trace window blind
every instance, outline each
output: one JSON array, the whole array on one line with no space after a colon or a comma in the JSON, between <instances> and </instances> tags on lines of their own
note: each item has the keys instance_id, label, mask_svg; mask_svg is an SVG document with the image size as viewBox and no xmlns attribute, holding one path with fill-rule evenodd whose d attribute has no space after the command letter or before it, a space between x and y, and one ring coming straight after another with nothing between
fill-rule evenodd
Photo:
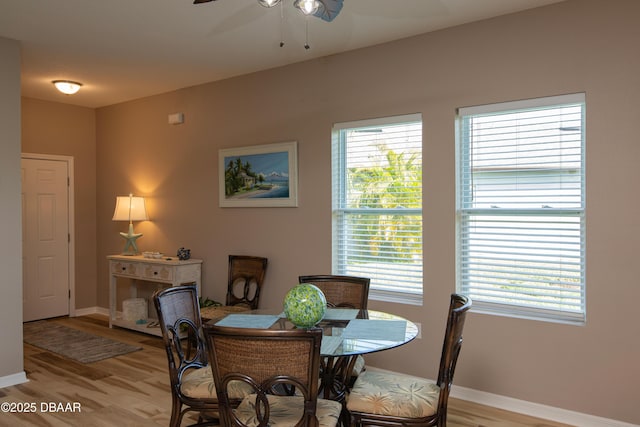
<instances>
[{"instance_id":1,"label":"window blind","mask_svg":"<svg viewBox=\"0 0 640 427\"><path fill-rule=\"evenodd\" d=\"M458 113L458 161L457 286L459 291L472 297L477 310L510 315L582 323L585 319L585 277L584 94L570 95L460 109Z\"/></svg>"},{"instance_id":2,"label":"window blind","mask_svg":"<svg viewBox=\"0 0 640 427\"><path fill-rule=\"evenodd\" d=\"M338 124L334 125L332 142L333 256L333 273L338 274L369 277L371 281L369 297L415 304L422 304L422 131L421 116L417 114Z\"/></svg>"}]
</instances>

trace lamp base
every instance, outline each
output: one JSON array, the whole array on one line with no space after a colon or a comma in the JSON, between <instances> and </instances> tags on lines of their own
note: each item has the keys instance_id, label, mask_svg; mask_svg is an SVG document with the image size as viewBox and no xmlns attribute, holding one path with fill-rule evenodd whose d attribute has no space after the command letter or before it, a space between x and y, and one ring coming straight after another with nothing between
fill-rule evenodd
<instances>
[{"instance_id":1,"label":"lamp base","mask_svg":"<svg viewBox=\"0 0 640 427\"><path fill-rule=\"evenodd\" d=\"M129 228L128 233L120 232L120 234L126 241L122 254L122 255L131 256L138 255L139 251L136 242L137 239L144 235L141 233L134 233L133 227L132 223L129 224Z\"/></svg>"}]
</instances>

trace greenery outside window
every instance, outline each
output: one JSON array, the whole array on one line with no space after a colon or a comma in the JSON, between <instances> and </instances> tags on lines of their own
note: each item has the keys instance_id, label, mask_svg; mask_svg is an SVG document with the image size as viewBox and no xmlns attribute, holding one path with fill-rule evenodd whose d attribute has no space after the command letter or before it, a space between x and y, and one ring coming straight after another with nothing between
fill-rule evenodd
<instances>
[{"instance_id":1,"label":"greenery outside window","mask_svg":"<svg viewBox=\"0 0 640 427\"><path fill-rule=\"evenodd\" d=\"M421 305L423 281L422 276L423 254L422 247L422 126L421 115L415 114L337 124L333 126L332 136L332 172L333 274L367 277L371 279L369 298Z\"/></svg>"},{"instance_id":2,"label":"greenery outside window","mask_svg":"<svg viewBox=\"0 0 640 427\"><path fill-rule=\"evenodd\" d=\"M457 121L458 159L457 182L457 290L472 297L475 311L512 316L582 324L586 319L585 288L585 99L583 93L458 109Z\"/></svg>"}]
</instances>

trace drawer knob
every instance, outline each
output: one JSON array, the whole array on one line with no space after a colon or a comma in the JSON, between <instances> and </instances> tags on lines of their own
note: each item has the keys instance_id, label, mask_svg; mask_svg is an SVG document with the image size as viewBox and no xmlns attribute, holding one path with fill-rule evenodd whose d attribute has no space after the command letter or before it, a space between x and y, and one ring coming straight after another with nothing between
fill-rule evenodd
<instances>
[{"instance_id":1,"label":"drawer knob","mask_svg":"<svg viewBox=\"0 0 640 427\"><path fill-rule=\"evenodd\" d=\"M154 271L153 274L156 275L159 273L156 271Z\"/></svg>"},{"instance_id":2,"label":"drawer knob","mask_svg":"<svg viewBox=\"0 0 640 427\"><path fill-rule=\"evenodd\" d=\"M126 271L126 267L122 267L122 271Z\"/></svg>"}]
</instances>

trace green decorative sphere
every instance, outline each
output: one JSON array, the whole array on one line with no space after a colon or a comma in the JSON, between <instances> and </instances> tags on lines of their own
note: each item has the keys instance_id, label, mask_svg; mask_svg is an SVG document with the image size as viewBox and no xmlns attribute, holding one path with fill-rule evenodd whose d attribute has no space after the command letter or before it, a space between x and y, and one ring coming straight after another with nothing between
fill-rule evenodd
<instances>
[{"instance_id":1,"label":"green decorative sphere","mask_svg":"<svg viewBox=\"0 0 640 427\"><path fill-rule=\"evenodd\" d=\"M315 285L307 283L303 283L296 286L287 293L284 300L284 312L286 316L295 326L303 328L311 328L321 321L325 313L327 304L325 296L321 290Z\"/></svg>"}]
</instances>

